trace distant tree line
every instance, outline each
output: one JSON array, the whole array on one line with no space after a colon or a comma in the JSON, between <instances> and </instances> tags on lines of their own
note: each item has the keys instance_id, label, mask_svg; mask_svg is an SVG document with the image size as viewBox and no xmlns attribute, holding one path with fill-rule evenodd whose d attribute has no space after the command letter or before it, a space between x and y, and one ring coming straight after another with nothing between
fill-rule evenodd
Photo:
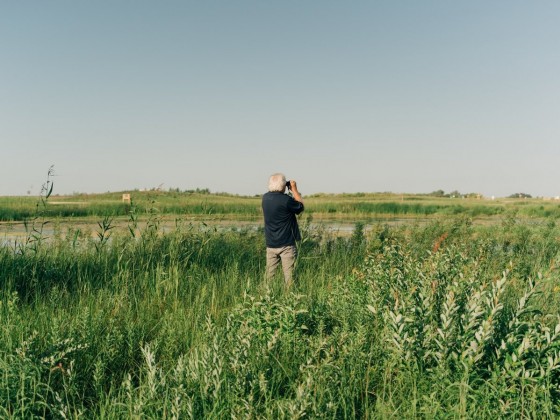
<instances>
[{"instance_id":1,"label":"distant tree line","mask_svg":"<svg viewBox=\"0 0 560 420\"><path fill-rule=\"evenodd\" d=\"M209 194L211 193L209 189L207 188L202 188L190 189L182 190L179 188L169 188L169 192L181 193L194 194L194 193L199 194Z\"/></svg>"},{"instance_id":2,"label":"distant tree line","mask_svg":"<svg viewBox=\"0 0 560 420\"><path fill-rule=\"evenodd\" d=\"M525 193L514 193L507 197L508 198L531 198L533 197L529 194Z\"/></svg>"},{"instance_id":3,"label":"distant tree line","mask_svg":"<svg viewBox=\"0 0 560 420\"><path fill-rule=\"evenodd\" d=\"M472 193L460 193L459 191L455 190L448 193L447 193L443 190L439 189L428 194L429 196L438 197L459 198L475 198L482 197L482 194L478 193L470 192Z\"/></svg>"},{"instance_id":4,"label":"distant tree line","mask_svg":"<svg viewBox=\"0 0 560 420\"><path fill-rule=\"evenodd\" d=\"M471 193L463 194L456 190L447 193L443 190L439 189L428 194L427 195L435 197L463 198L475 198L482 197L482 194L476 193ZM523 193L515 193L508 196L507 198L532 198L531 194Z\"/></svg>"}]
</instances>

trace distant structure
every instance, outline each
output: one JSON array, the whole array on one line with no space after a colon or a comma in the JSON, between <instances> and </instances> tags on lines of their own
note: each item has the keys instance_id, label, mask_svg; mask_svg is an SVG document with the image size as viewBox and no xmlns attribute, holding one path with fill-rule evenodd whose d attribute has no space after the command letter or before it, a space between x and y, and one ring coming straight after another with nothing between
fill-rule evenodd
<instances>
[{"instance_id":1,"label":"distant structure","mask_svg":"<svg viewBox=\"0 0 560 420\"><path fill-rule=\"evenodd\" d=\"M130 204L131 202L131 198L129 193L125 193L127 194L122 194L122 202L124 202Z\"/></svg>"}]
</instances>

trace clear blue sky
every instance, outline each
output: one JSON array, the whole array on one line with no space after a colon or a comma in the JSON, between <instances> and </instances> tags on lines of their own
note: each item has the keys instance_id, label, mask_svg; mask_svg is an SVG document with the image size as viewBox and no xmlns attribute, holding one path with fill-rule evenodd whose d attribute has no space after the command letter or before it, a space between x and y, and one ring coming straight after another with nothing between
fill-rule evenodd
<instances>
[{"instance_id":1,"label":"clear blue sky","mask_svg":"<svg viewBox=\"0 0 560 420\"><path fill-rule=\"evenodd\" d=\"M560 1L293 1L40 1L5 1L0 4L0 195L38 194L50 164L55 166L54 193L99 192L159 187L187 189L208 188L212 191L251 195L265 192L269 174L279 171L296 180L303 194L322 192L429 192L440 189L504 196L521 191L536 196L560 196Z\"/></svg>"}]
</instances>

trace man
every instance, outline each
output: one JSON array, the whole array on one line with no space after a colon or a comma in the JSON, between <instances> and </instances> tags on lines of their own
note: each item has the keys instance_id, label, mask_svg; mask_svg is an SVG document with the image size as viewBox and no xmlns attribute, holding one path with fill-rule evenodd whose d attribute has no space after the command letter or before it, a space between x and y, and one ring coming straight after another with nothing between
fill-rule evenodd
<instances>
[{"instance_id":1,"label":"man","mask_svg":"<svg viewBox=\"0 0 560 420\"><path fill-rule=\"evenodd\" d=\"M286 287L291 286L293 272L297 255L296 241L302 240L296 216L304 210L303 200L294 180L287 182L285 176L279 172L270 176L268 186L268 192L263 195L262 202L266 247L266 279L272 278L281 261ZM285 194L286 187L290 190L292 195Z\"/></svg>"}]
</instances>

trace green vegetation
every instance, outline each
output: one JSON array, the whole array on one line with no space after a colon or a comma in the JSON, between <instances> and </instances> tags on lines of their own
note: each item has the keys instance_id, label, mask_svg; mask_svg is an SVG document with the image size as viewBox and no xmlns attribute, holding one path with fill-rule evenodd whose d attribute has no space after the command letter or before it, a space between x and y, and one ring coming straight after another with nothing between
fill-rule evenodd
<instances>
[{"instance_id":1,"label":"green vegetation","mask_svg":"<svg viewBox=\"0 0 560 420\"><path fill-rule=\"evenodd\" d=\"M248 218L253 218L260 215L260 200L256 198L231 196L217 194L195 193L159 192L132 192L132 206L139 215L149 214L155 208L161 215L183 215L187 214L196 215L241 215ZM45 210L45 215L50 218L97 218L109 216L114 217L127 217L131 210L131 204L122 202L122 193L97 194L99 195L52 196L50 204ZM36 210L36 198L24 197L0 197L0 221L22 221L34 216Z\"/></svg>"},{"instance_id":2,"label":"green vegetation","mask_svg":"<svg viewBox=\"0 0 560 420\"><path fill-rule=\"evenodd\" d=\"M178 217L173 229L163 230L161 204L153 199L143 211L133 205L125 219L127 229L116 229L112 214L99 218L93 235L70 224L55 224L54 233L46 239L43 232L49 205L38 208L30 221L26 239L0 247L0 418L9 418L361 418L414 418L418 417L485 418L551 418L560 415L560 229L553 218L533 219L519 216L522 210L494 213L495 223L479 225L469 216L448 211L427 222L394 226L356 222L352 234L338 237L308 215L301 219L303 235L294 288L285 291L281 277L267 285L264 279L264 240L261 228L215 227ZM336 197L332 208L357 213L359 197ZM225 196L224 200L255 203L254 199ZM328 205L328 197L322 197L312 205Z\"/></svg>"},{"instance_id":3,"label":"green vegetation","mask_svg":"<svg viewBox=\"0 0 560 420\"><path fill-rule=\"evenodd\" d=\"M388 193L367 194L366 193L336 195L320 194L305 197L306 212L313 214L315 219L333 219L370 220L381 217L428 217L454 215L494 217L516 212L519 216L536 217L560 217L560 203L555 200L550 200L523 198L512 198L495 200L481 199L469 194L467 198L445 195L400 195ZM128 191L132 197L132 203L138 215L148 215L155 207L160 215L179 216L191 215L197 217L217 216L236 219L255 220L261 217L260 197L248 197L223 194L212 194L204 190L182 192L178 191ZM72 196L52 196L50 204L44 211L45 216L51 219L60 218L97 219L109 216L125 218L130 214L131 205L122 201L122 193L108 193L92 195L76 194ZM37 199L32 197L0 197L0 221L23 221L35 216Z\"/></svg>"}]
</instances>

